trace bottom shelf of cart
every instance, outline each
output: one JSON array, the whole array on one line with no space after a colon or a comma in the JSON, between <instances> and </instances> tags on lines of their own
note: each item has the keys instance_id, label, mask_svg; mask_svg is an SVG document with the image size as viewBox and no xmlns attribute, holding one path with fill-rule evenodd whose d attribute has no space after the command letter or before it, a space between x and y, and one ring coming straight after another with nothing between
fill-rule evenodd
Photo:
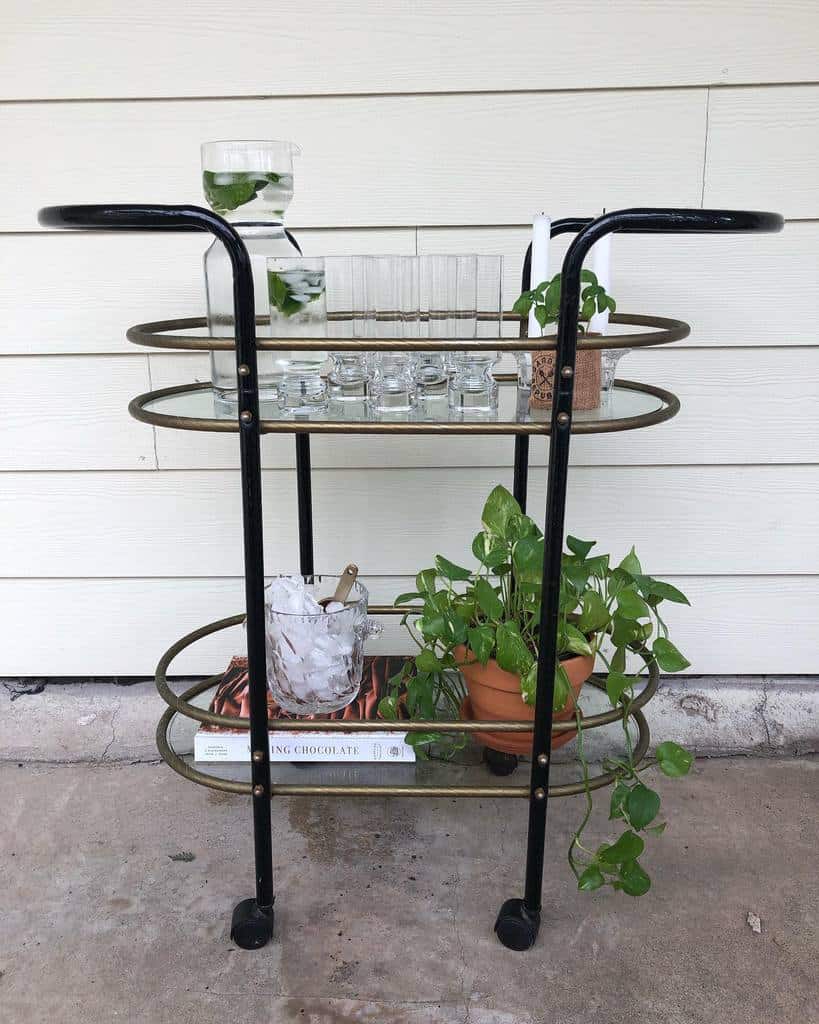
<instances>
[{"instance_id":1,"label":"bottom shelf of cart","mask_svg":"<svg viewBox=\"0 0 819 1024\"><path fill-rule=\"evenodd\" d=\"M483 761L483 748L470 739L453 760L420 759L414 763L305 762L275 761L270 766L273 795L338 796L393 796L471 798L525 798L529 796L529 762L523 757L513 776L501 777L492 775ZM168 710L161 719L157 734L159 749L165 761L187 780L225 792L248 795L251 790L251 766L249 762L207 762L194 760L194 738L200 723ZM551 774L550 796L574 795L583 790L573 742L556 753ZM642 714L638 712L640 722L633 734L643 754L648 744L648 729ZM592 772L591 789L609 784L606 773L599 774ZM207 690L190 702L207 708L212 692ZM611 729L623 730L619 722L595 731L598 735Z\"/></svg>"}]
</instances>

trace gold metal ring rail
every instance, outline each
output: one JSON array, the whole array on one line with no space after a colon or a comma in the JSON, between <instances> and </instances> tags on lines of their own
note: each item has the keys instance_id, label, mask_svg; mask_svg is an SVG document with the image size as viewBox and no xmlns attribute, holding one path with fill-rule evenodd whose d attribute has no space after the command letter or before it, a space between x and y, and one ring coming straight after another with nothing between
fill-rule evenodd
<instances>
[{"instance_id":1,"label":"gold metal ring rail","mask_svg":"<svg viewBox=\"0 0 819 1024\"><path fill-rule=\"evenodd\" d=\"M369 797L373 796L475 798L529 798L529 787L499 785L493 786L360 785L271 783L271 796L350 796ZM178 710L171 705L163 714L158 724L156 735L157 748L163 760L183 778L202 786L234 794L250 796L252 792L252 783L221 778L196 769L175 752L168 739L168 730ZM648 724L641 710L633 707L630 714L637 725L639 736L633 752L633 763L637 766L647 754L650 738ZM585 784L581 781L551 786L548 791L550 798L575 795L585 792ZM613 772L607 772L588 779L588 789L595 790L610 785L616 780ZM213 685L212 678L204 680L185 691L178 699L187 702ZM480 723L483 728L497 729L498 723ZM457 723L462 729L473 723ZM598 681L592 680L594 685L601 686ZM435 723L436 729L445 723ZM351 723L345 723L349 732ZM531 730L531 723L526 723L527 728Z\"/></svg>"},{"instance_id":2,"label":"gold metal ring rail","mask_svg":"<svg viewBox=\"0 0 819 1024\"><path fill-rule=\"evenodd\" d=\"M242 623L245 615L239 614L202 626L183 637L164 653L156 669L155 684L162 699L177 713L205 724L229 728L250 728L250 718L222 715L191 704L188 697L174 693L167 682L167 670L175 658L184 650L204 637ZM355 732L426 732L432 730L442 732L475 732L480 731L531 732L532 721L464 721L444 722L412 721L349 721L340 719L321 721L322 731ZM645 687L632 703L633 709L639 710L654 696L660 677L655 662L648 665L648 677ZM316 722L302 719L281 719L270 722L270 732L303 732L316 730ZM601 727L622 720L623 710L613 709L584 718L584 729ZM406 606L371 605L368 612L373 616L403 614L411 609ZM196 684L194 696L217 684L220 676L213 676ZM553 731L558 732L570 732L575 730L575 722L554 722ZM605 683L592 676L590 683L605 691Z\"/></svg>"},{"instance_id":3,"label":"gold metal ring rail","mask_svg":"<svg viewBox=\"0 0 819 1024\"><path fill-rule=\"evenodd\" d=\"M255 341L258 350L379 351L555 351L557 346L555 336L538 338L516 337L446 338L360 338L338 337L302 338L274 338L261 336ZM235 349L235 339L230 336L210 336L187 334L183 332L207 328L207 322L204 316L156 321L135 325L127 330L126 337L131 343L155 348L196 351L222 351ZM690 334L690 325L677 319L640 314L612 313L609 324L649 328L648 332L578 338L578 351L595 349L636 348L666 344L681 340ZM506 312L503 318L506 322L520 322L520 317ZM349 319L352 314L329 315L330 320ZM264 324L266 318L258 318L257 323Z\"/></svg>"},{"instance_id":4,"label":"gold metal ring rail","mask_svg":"<svg viewBox=\"0 0 819 1024\"><path fill-rule=\"evenodd\" d=\"M168 705L158 724L156 738L161 758L181 776L197 784L235 794L251 795L251 784L218 777L196 769L175 752L168 738L168 730L176 713L203 723L232 728L249 727L249 719L220 715L189 702L217 684L221 676L212 676L198 682L179 695L172 691L167 681L167 669L180 652L205 636L241 624L245 616L240 614L205 625L181 638L163 655L156 670L155 681L159 694ZM472 786L281 784L273 783L272 796L304 796L311 795L344 796L474 797L529 797L528 787L493 786ZM399 722L330 720L321 722L322 730L345 732L389 731L405 733L411 731L469 732L483 731L528 732L532 730L532 722L489 722L483 721L431 722L405 721ZM648 665L648 679L644 688L632 703L629 714L637 724L639 734L633 755L635 766L645 757L650 739L649 728L641 709L655 694L659 679L656 663ZM584 729L592 729L623 720L624 709L613 709L584 718ZM271 732L316 731L315 721L286 719L271 722ZM549 787L549 796L575 795L584 791L583 781ZM372 615L403 614L407 607L372 605L369 610ZM608 772L589 779L589 789L597 789L611 784L616 776ZM575 722L554 723L555 732L575 731ZM605 681L593 676L588 682L605 692Z\"/></svg>"},{"instance_id":5,"label":"gold metal ring rail","mask_svg":"<svg viewBox=\"0 0 819 1024\"><path fill-rule=\"evenodd\" d=\"M475 420L446 422L404 421L314 421L274 420L261 418L259 428L261 433L368 434L464 435L469 434L492 435L548 435L551 429L549 420L529 422ZM211 383L194 383L165 388L137 396L129 404L129 413L137 420L159 427L197 431L234 433L238 431L237 418L212 418L176 415L156 411L147 407L157 400L211 389ZM625 380L615 380L615 388L654 396L662 403L657 409L638 415L613 419L587 420L579 419L572 421L572 433L579 434L620 432L654 425L674 417L680 409L679 399L672 393L656 386ZM509 385L516 379L513 374L496 374L496 380Z\"/></svg>"}]
</instances>

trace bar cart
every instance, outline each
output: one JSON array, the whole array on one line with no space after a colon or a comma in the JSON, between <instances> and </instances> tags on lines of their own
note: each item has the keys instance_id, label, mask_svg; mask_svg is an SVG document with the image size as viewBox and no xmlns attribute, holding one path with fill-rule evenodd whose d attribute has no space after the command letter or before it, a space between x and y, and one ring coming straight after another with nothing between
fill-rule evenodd
<instances>
[{"instance_id":1,"label":"bar cart","mask_svg":"<svg viewBox=\"0 0 819 1024\"><path fill-rule=\"evenodd\" d=\"M157 743L163 759L184 778L221 791L252 796L256 895L236 904L230 935L239 946L249 949L265 946L274 932L270 798L281 796L519 797L528 800L529 813L524 896L503 902L494 927L499 940L511 950L526 950L534 944L539 930L546 816L549 798L582 792L582 783L549 786L552 731L573 730L574 723L552 723L559 590L570 434L624 431L652 425L674 417L680 406L675 396L656 386L618 380L606 412L582 413L573 410L580 271L592 245L608 233L776 232L783 228L781 216L766 212L639 208L608 213L596 219L572 218L554 222L551 234L575 233L565 258L557 339L519 337L428 339L332 339L335 350L429 350L556 351L554 401L548 413L522 412L503 400L496 420L443 415L440 421L336 422L318 417L305 420L259 418L256 351L260 349L326 350L328 338L256 338L252 276L246 249L234 229L216 214L196 206L98 205L49 207L39 213L40 224L54 228L209 232L224 244L231 262L234 282L235 337L209 337L192 332L206 323L200 318L149 323L129 329L128 339L137 344L171 350L236 350L238 406L236 417L215 416L209 383L162 389L135 398L128 407L135 418L159 427L238 433L241 459L246 612L204 626L177 641L160 659L155 685L168 706L157 728ZM514 437L514 495L525 509L530 436L550 435L540 641L530 780L523 786L352 785L272 783L268 749L270 728L294 731L315 729L315 722L289 719L268 724L265 644L263 538L260 438L261 433L294 433L296 445L300 570L306 577L314 574L310 464L310 433L327 434L510 435ZM218 675L204 680L177 696L166 677L173 660L186 646L246 619L250 704L250 719L228 718L192 703L218 681ZM175 715L214 725L250 727L251 782L226 779L196 769L174 750L167 734ZM590 348L631 348L668 343L688 336L689 326L674 319L617 313L611 323L645 331L585 339L581 345ZM634 752L635 763L643 759L649 747L649 730L642 710L657 689L658 667L650 662L645 686L628 709L640 734ZM332 721L321 726L342 731L428 731L426 722ZM435 731L530 732L532 722L434 722ZM585 718L586 730L621 720L626 711L620 708ZM589 781L592 789L611 784L614 775L604 773ZM370 614L400 614L406 609L374 605ZM514 380L499 374L500 388L514 394ZM590 682L604 690L605 684L594 676ZM528 252L523 277L528 282Z\"/></svg>"}]
</instances>

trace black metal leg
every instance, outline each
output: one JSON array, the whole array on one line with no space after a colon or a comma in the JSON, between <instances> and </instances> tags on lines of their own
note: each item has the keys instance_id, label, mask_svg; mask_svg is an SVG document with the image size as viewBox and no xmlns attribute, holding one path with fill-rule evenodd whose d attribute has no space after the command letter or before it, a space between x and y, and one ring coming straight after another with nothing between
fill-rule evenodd
<instances>
[{"instance_id":1,"label":"black metal leg","mask_svg":"<svg viewBox=\"0 0 819 1024\"><path fill-rule=\"evenodd\" d=\"M314 556L313 533L310 437L308 433L296 433L296 467L298 510L299 542L300 574L311 577L314 573Z\"/></svg>"},{"instance_id":2,"label":"black metal leg","mask_svg":"<svg viewBox=\"0 0 819 1024\"><path fill-rule=\"evenodd\" d=\"M515 438L514 461L513 494L524 513L526 512L528 483L528 468L530 440L529 435L519 433Z\"/></svg>"},{"instance_id":3,"label":"black metal leg","mask_svg":"<svg viewBox=\"0 0 819 1024\"><path fill-rule=\"evenodd\" d=\"M543 577L535 715L533 738L524 898L504 901L494 928L499 939L508 948L522 952L533 946L539 932L551 747L560 581L570 437L578 310L579 275L585 250L575 241L564 262L562 298L555 367L555 396L552 409L546 508ZM519 487L521 454L516 444L515 487Z\"/></svg>"},{"instance_id":4,"label":"black metal leg","mask_svg":"<svg viewBox=\"0 0 819 1024\"><path fill-rule=\"evenodd\" d=\"M231 937L243 949L256 949L266 944L273 934L273 901L271 814L271 793L266 665L262 493L257 370L253 286L249 260L244 245L237 236L235 241L224 240L233 264L236 344L243 518L250 719L252 795L256 898L242 901L234 909L231 926Z\"/></svg>"}]
</instances>

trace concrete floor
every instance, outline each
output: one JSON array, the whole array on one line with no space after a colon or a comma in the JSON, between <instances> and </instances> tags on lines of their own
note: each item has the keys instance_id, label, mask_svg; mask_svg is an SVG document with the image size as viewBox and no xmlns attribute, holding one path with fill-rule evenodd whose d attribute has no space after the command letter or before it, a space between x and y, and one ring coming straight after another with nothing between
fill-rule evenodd
<instances>
[{"instance_id":1,"label":"concrete floor","mask_svg":"<svg viewBox=\"0 0 819 1024\"><path fill-rule=\"evenodd\" d=\"M576 800L556 801L551 805L544 915L538 946L527 954L508 952L493 938L492 925L501 900L520 894L526 808L517 801L386 800L366 801L274 801L275 868L278 892L275 941L260 952L243 952L229 942L228 923L233 903L253 892L248 802L191 786L160 765L0 766L3 885L0 925L0 1020L5 1024L92 1024L115 1021L166 1024L365 1022L369 1024L541 1024L654 1024L810 1022L819 1020L816 984L817 930L816 811L819 762L738 759L699 762L690 779L660 783L672 824L644 858L656 887L639 901L617 894L577 894L563 856L569 830L580 809ZM761 917L761 935L745 922L749 910ZM604 798L593 825L605 829ZM189 862L170 859L183 850L195 854Z\"/></svg>"}]
</instances>

